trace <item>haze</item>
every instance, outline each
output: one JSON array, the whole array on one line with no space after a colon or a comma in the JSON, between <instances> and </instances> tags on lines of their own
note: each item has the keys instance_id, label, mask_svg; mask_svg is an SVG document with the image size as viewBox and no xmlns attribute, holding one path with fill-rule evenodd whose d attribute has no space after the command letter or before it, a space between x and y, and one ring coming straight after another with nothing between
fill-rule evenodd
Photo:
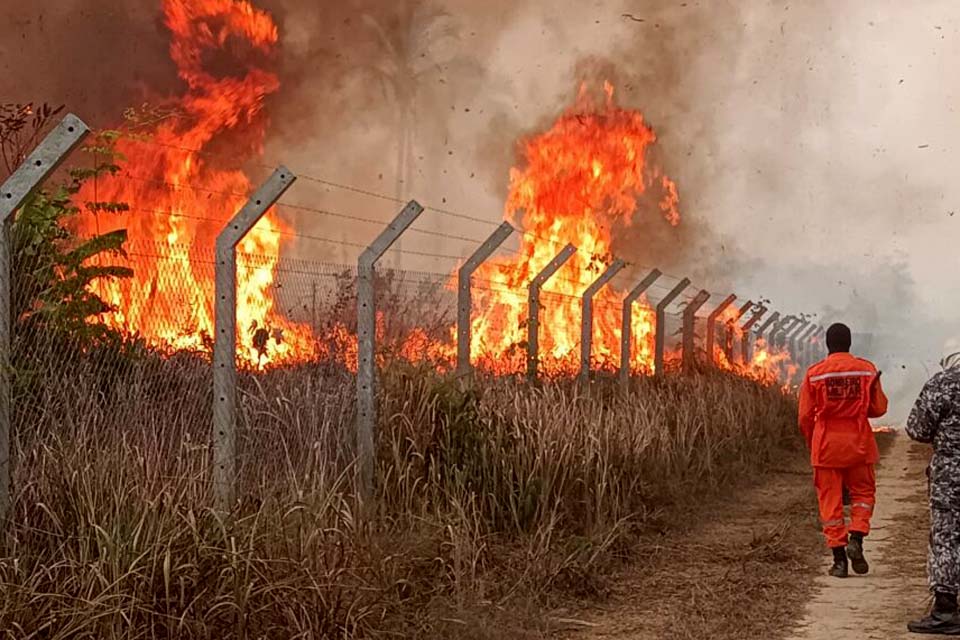
<instances>
[{"instance_id":1,"label":"haze","mask_svg":"<svg viewBox=\"0 0 960 640\"><path fill-rule=\"evenodd\" d=\"M880 362L895 402L893 417L901 419L928 371L933 371L943 339L957 332L956 238L960 217L960 187L953 174L960 158L954 80L960 56L960 5L949 1L725 2L451 2L417 4L422 59L431 60L416 90L411 173L399 190L428 203L490 221L500 220L509 167L516 162L516 140L546 127L571 101L579 81L600 71L613 76L622 105L641 110L659 134L658 160L679 185L687 245L665 257L650 248L624 247L624 253L654 254L665 271L690 274L707 288L769 298L786 312L815 311L825 321L843 319L857 331L881 335L866 354ZM396 189L395 97L362 68L384 71L376 37L360 16L386 17L394 3L357 0L332 6L292 0L257 3L276 12L284 34L283 88L271 108L273 128L264 163L285 162L298 172L393 195ZM0 65L5 77L3 101L62 102L95 124L110 124L127 105L141 102L145 85L156 93L174 87L156 7L141 2L110 0L93 10L86 0L15 3L4 0L0 15L20 31L17 40L0 43ZM369 239L371 232L314 216L295 221L311 233L357 242ZM481 237L491 228L440 215L429 224L448 232ZM369 206L334 191L316 189L314 204L353 210ZM300 253L334 261L353 259L350 251L298 246ZM464 252L464 248L419 239L418 249ZM425 260L406 267L444 272L454 264ZM377 215L386 220L390 209L377 204Z\"/></svg>"}]
</instances>

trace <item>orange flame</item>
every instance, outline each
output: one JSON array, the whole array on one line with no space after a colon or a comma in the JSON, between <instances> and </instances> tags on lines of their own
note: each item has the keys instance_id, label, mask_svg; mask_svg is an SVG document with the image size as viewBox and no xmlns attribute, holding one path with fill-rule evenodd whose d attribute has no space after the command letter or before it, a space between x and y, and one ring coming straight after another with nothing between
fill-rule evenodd
<instances>
[{"instance_id":1,"label":"orange flame","mask_svg":"<svg viewBox=\"0 0 960 640\"><path fill-rule=\"evenodd\" d=\"M200 247L211 247L224 223L244 204L251 185L242 170L220 167L185 149L202 151L223 140L229 134L250 144L249 152L259 152L264 133L263 99L280 88L275 74L251 64L238 75L216 75L203 66L206 56L236 43L263 57L271 55L279 37L272 17L243 0L163 0L163 12L172 37L170 54L186 87L186 94L172 102L180 116L161 121L151 133L151 145L121 138L116 147L124 159L125 172L86 184L79 197L88 202L124 202L133 205L128 213L91 216L82 221L80 232L93 233L127 228L131 250L128 263L136 273L132 280L98 283L97 292L116 309L101 319L109 326L139 333L150 345L177 350L208 350L213 331L213 279L212 256L200 254ZM243 364L256 366L301 360L314 354L315 346L307 328L291 323L275 311L271 289L275 276L284 225L271 210L240 243L237 276L237 324L239 360Z\"/></svg>"},{"instance_id":2,"label":"orange flame","mask_svg":"<svg viewBox=\"0 0 960 640\"><path fill-rule=\"evenodd\" d=\"M553 373L570 372L579 365L581 312L580 299L587 287L602 273L612 252L614 230L631 226L638 208L638 197L654 184L666 190L660 206L668 224L679 224L677 189L672 181L647 167L646 152L657 138L640 113L618 107L613 100L613 86L605 83L606 100L598 101L582 86L575 107L559 118L550 130L534 137L523 144L524 167L511 169L506 219L524 228L517 259L497 259L482 265L475 278L481 310L472 321L472 351L479 365L498 372L520 371L524 366L528 306L526 292L530 283L569 242L579 249L548 283L542 296L541 327L540 359L544 370ZM619 366L623 293L607 286L595 298L592 359L595 367L608 368ZM632 325L633 344L632 370L648 372L653 368L654 313L643 300L634 311Z\"/></svg>"},{"instance_id":3,"label":"orange flame","mask_svg":"<svg viewBox=\"0 0 960 640\"><path fill-rule=\"evenodd\" d=\"M719 369L732 372L738 375L752 379L763 384L776 384L785 374L787 386L795 376L798 368L792 361L790 354L786 350L770 348L762 338L753 350L750 362L743 362L738 356L732 360L728 358L726 350L719 345L714 345L714 361ZM718 317L718 324L731 330L734 344L740 345L745 333L738 321L738 310L730 306ZM726 330L717 334L725 338Z\"/></svg>"},{"instance_id":4,"label":"orange flame","mask_svg":"<svg viewBox=\"0 0 960 640\"><path fill-rule=\"evenodd\" d=\"M171 36L170 54L186 87L183 95L169 101L177 115L152 126L149 144L123 138L116 145L123 157L124 172L85 185L79 197L85 202L124 202L133 205L129 212L87 215L80 223L80 232L99 233L126 228L132 250L115 263L134 267L134 279L97 283L97 292L115 309L100 318L107 325L139 335L156 348L209 352L213 334L213 256L206 254L224 224L244 204L252 185L238 166L224 166L203 152L227 147L238 160L261 153L265 129L264 98L280 89L279 78L261 63L274 53L279 36L271 16L245 0L163 0L163 11ZM583 85L574 106L547 131L528 139L522 146L524 165L511 170L505 218L523 229L517 258L488 261L474 276L478 311L472 315L472 352L477 365L495 373L521 372L526 366L527 287L568 242L579 249L548 283L542 297L541 368L548 373L571 373L580 365L581 296L609 263L615 233L636 223L640 197L652 190L656 199L650 211L671 226L681 224L677 184L649 163L646 154L657 138L640 113L617 106L612 85L606 82L598 99ZM315 359L337 360L355 372L357 363L357 336L342 323L314 337L308 327L291 322L276 309L273 293L283 235L290 232L271 209L240 244L237 283L238 360L245 366L281 365ZM620 366L621 318L624 292L609 284L594 299L592 368L611 369ZM414 363L429 362L446 369L453 364L455 341L436 340L425 330L416 327L391 355ZM655 329L654 312L644 297L633 312L631 371L652 373ZM761 381L775 380L787 357L760 347L750 363L727 362L723 348L715 355L720 367ZM213 71L223 51L232 52L231 73ZM377 316L377 335L384 334L383 316ZM676 354L668 354L668 366L677 361Z\"/></svg>"}]
</instances>

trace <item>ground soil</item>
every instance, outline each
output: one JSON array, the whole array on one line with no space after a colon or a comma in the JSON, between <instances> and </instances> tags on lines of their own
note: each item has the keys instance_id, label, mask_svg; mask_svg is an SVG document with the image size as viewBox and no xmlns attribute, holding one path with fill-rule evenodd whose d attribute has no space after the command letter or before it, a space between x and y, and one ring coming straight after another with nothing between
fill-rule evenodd
<instances>
[{"instance_id":1,"label":"ground soil","mask_svg":"<svg viewBox=\"0 0 960 640\"><path fill-rule=\"evenodd\" d=\"M841 581L825 577L818 579L816 595L807 605L796 631L789 640L900 639L919 637L906 632L906 621L922 614L929 604L925 575L928 522L925 470L929 453L928 447L911 443L905 436L899 436L884 460L883 469L878 475L878 505L872 535L868 537L873 569L868 576Z\"/></svg>"},{"instance_id":2,"label":"ground soil","mask_svg":"<svg viewBox=\"0 0 960 640\"><path fill-rule=\"evenodd\" d=\"M554 611L552 637L586 640L710 639L831 640L910 637L904 628L907 620L923 612L928 600L924 579L927 523L924 472L928 451L903 436L893 438L878 469L878 506L867 550L873 568L868 576L837 580L823 574L831 561L820 536L810 471L801 457L759 479L755 485L727 498L691 508L689 518L698 522L685 533L673 533L651 547L646 557L624 569L614 579L612 596L601 605Z\"/></svg>"}]
</instances>

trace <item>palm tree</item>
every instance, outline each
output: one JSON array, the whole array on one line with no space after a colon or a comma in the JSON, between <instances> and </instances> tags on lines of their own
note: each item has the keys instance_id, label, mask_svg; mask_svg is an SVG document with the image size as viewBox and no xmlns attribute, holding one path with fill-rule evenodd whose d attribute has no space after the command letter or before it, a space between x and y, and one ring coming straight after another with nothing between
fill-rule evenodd
<instances>
[{"instance_id":1,"label":"palm tree","mask_svg":"<svg viewBox=\"0 0 960 640\"><path fill-rule=\"evenodd\" d=\"M384 19L365 13L361 19L375 35L383 54L370 69L375 73L381 84L385 99L392 100L397 110L397 161L395 195L398 200L405 201L410 197L413 172L414 135L416 130L419 89L429 76L441 73L452 65L466 62L455 49L459 38L459 28L448 13L425 2L400 2L395 14ZM396 268L401 268L402 247L399 241L397 247Z\"/></svg>"}]
</instances>

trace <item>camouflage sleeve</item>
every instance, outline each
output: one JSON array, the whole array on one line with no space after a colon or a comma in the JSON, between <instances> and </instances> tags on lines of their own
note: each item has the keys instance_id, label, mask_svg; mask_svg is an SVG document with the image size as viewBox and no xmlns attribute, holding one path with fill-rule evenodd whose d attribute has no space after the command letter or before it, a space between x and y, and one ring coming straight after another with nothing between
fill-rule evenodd
<instances>
[{"instance_id":1,"label":"camouflage sleeve","mask_svg":"<svg viewBox=\"0 0 960 640\"><path fill-rule=\"evenodd\" d=\"M941 418L940 414L945 392L939 383L937 376L925 384L909 416L906 427L907 434L914 440L924 443L932 443Z\"/></svg>"}]
</instances>

